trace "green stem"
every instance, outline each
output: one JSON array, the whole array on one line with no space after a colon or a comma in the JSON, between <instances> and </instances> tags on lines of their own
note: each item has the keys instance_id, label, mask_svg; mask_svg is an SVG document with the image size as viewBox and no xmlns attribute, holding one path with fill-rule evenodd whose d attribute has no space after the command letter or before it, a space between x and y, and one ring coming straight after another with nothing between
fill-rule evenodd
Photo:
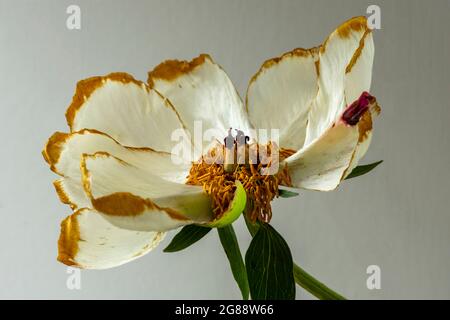
<instances>
[{"instance_id":1,"label":"green stem","mask_svg":"<svg viewBox=\"0 0 450 320\"><path fill-rule=\"evenodd\" d=\"M248 300L249 296L249 286L246 269L241 253L236 235L233 227L231 224L221 228L217 228L220 240L229 261L233 276L238 285L240 289L242 294L243 300Z\"/></svg>"},{"instance_id":2,"label":"green stem","mask_svg":"<svg viewBox=\"0 0 450 320\"><path fill-rule=\"evenodd\" d=\"M304 289L316 297L321 300L347 300L343 296L335 292L313 277L300 267L294 263L294 278L296 283Z\"/></svg>"},{"instance_id":3,"label":"green stem","mask_svg":"<svg viewBox=\"0 0 450 320\"><path fill-rule=\"evenodd\" d=\"M316 297L321 300L346 300L343 296L337 293L333 290L329 288L309 274L304 270L294 263L293 270L295 282L304 289ZM253 223L247 219L248 218L244 215L246 224L249 231L253 238L257 231L258 231L259 225L258 223Z\"/></svg>"}]
</instances>

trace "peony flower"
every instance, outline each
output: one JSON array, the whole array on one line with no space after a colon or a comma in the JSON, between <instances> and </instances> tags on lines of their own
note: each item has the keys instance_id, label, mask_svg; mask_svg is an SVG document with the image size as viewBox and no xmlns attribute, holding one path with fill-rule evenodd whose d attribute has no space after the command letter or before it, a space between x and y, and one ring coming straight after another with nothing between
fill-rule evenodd
<instances>
[{"instance_id":1,"label":"peony flower","mask_svg":"<svg viewBox=\"0 0 450 320\"><path fill-rule=\"evenodd\" d=\"M374 50L372 34L362 16L348 21L335 30L320 47L309 49L295 49L277 58L266 61L250 81L244 105L226 73L205 53L190 61L167 60L149 72L147 85L124 73L115 73L80 81L66 115L70 133L54 133L46 144L43 154L51 169L61 177L53 183L61 201L71 207L74 212L61 223L58 260L66 264L82 268L103 269L121 265L147 253L160 243L166 231L190 224L220 227L230 224L243 212L252 220L269 221L272 214L270 203L280 192L280 186L326 191L333 190L345 179L368 149L372 134L372 119L379 111L376 99L369 93ZM195 141L196 124L201 123L203 129L216 129L208 140ZM257 135L259 129L279 129L278 141ZM192 152L173 152L187 149ZM268 174L262 171L275 168Z\"/></svg>"}]
</instances>

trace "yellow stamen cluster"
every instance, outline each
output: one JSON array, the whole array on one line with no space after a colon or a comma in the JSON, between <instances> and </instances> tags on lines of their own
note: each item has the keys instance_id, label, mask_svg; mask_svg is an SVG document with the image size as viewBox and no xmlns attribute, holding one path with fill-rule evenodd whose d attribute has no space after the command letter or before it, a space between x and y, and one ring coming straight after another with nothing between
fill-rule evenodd
<instances>
[{"instance_id":1,"label":"yellow stamen cluster","mask_svg":"<svg viewBox=\"0 0 450 320\"><path fill-rule=\"evenodd\" d=\"M272 174L264 174L264 170L275 164L276 160L280 162L295 152L293 150L285 149L279 149L274 143L270 143L264 146L254 145L234 148L235 153L234 160L230 170L230 164L224 163L227 158L226 154L229 151L223 145L219 145L213 148L196 163L192 165L186 184L203 186L206 193L210 195L212 199L215 217L219 218L227 211L234 195L235 189L235 181L239 180L246 191L247 195L246 215L253 221L260 220L265 222L269 222L272 215L271 202L275 197L279 195L278 186L283 185L290 186L291 182L286 166L280 167L277 171ZM239 161L239 148L245 148L245 160ZM259 154L261 147L265 148L264 157L260 157ZM257 159L253 161L248 159Z\"/></svg>"}]
</instances>

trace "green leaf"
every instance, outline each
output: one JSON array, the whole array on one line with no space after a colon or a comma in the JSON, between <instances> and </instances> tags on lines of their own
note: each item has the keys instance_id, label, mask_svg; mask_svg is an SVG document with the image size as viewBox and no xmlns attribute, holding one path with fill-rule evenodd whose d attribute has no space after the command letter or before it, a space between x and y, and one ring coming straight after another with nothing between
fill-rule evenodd
<instances>
[{"instance_id":1,"label":"green leaf","mask_svg":"<svg viewBox=\"0 0 450 320\"><path fill-rule=\"evenodd\" d=\"M176 252L184 249L195 243L206 235L212 228L194 225L187 225L180 230L175 236L172 240L170 244L164 249L164 252Z\"/></svg>"},{"instance_id":2,"label":"green leaf","mask_svg":"<svg viewBox=\"0 0 450 320\"><path fill-rule=\"evenodd\" d=\"M357 177L365 174L369 172L383 162L383 160L381 160L367 165L363 165L355 167L352 171L346 178L347 179L349 179Z\"/></svg>"},{"instance_id":3,"label":"green leaf","mask_svg":"<svg viewBox=\"0 0 450 320\"><path fill-rule=\"evenodd\" d=\"M304 289L309 292L316 297L321 300L345 300L345 297L344 297L333 290L329 288L302 269L298 265L294 263L293 270L294 278L296 283ZM244 214L246 224L250 234L253 238L261 227L259 222L252 223Z\"/></svg>"},{"instance_id":4,"label":"green leaf","mask_svg":"<svg viewBox=\"0 0 450 320\"><path fill-rule=\"evenodd\" d=\"M249 284L252 299L257 300L291 300L295 299L295 282L293 274L293 265L292 256L289 247L282 237L274 228L267 224L261 224L252 241L247 251L245 258Z\"/></svg>"},{"instance_id":5,"label":"green leaf","mask_svg":"<svg viewBox=\"0 0 450 320\"><path fill-rule=\"evenodd\" d=\"M283 198L289 198L294 197L299 195L299 193L298 193L284 189L279 189L279 196Z\"/></svg>"},{"instance_id":6,"label":"green leaf","mask_svg":"<svg viewBox=\"0 0 450 320\"><path fill-rule=\"evenodd\" d=\"M227 226L222 228L217 228L218 232L221 243L228 258L232 272L234 278L238 285L242 294L242 298L247 301L249 297L249 287L246 269L239 247L238 241L232 225Z\"/></svg>"}]
</instances>

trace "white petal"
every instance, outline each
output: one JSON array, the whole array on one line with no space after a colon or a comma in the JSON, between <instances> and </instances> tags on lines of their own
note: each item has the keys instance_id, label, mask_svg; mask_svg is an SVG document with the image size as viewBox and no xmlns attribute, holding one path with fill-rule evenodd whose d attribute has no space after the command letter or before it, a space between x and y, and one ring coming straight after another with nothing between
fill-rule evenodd
<instances>
[{"instance_id":1,"label":"white petal","mask_svg":"<svg viewBox=\"0 0 450 320\"><path fill-rule=\"evenodd\" d=\"M102 213L106 219L119 227L135 230L146 231L166 231L186 224L210 222L213 218L210 197L203 192L202 187L175 183L163 179L153 174L148 170L137 167L104 153L97 153L93 155L84 155L81 165L83 177L83 182L86 193L90 196L93 208Z\"/></svg>"},{"instance_id":2,"label":"white petal","mask_svg":"<svg viewBox=\"0 0 450 320\"><path fill-rule=\"evenodd\" d=\"M90 207L90 202L84 193L81 180L80 162L82 154L92 154L98 152L106 152L122 159L133 165L150 171L155 175L167 180L179 183L184 183L188 174L191 164L173 155L167 153L154 151L148 148L136 148L124 147L107 135L100 132L86 129L69 134L56 132L49 140L43 152L45 158L53 170L64 177L55 183L56 190L62 202L69 204L74 208L81 208Z\"/></svg>"},{"instance_id":3,"label":"white petal","mask_svg":"<svg viewBox=\"0 0 450 320\"><path fill-rule=\"evenodd\" d=\"M201 55L190 62L185 61L171 60L163 62L150 72L148 82L150 86L160 92L171 101L189 131L194 134L195 121L201 121L202 129L201 134L207 130L212 129L217 132L211 132L211 136L206 138L206 141L195 141L196 149L206 149L213 140L218 139L221 143L230 127L242 130L248 134L250 130L250 126L240 98L232 83L224 71L207 55ZM202 150L204 154L208 150Z\"/></svg>"},{"instance_id":4,"label":"white petal","mask_svg":"<svg viewBox=\"0 0 450 320\"><path fill-rule=\"evenodd\" d=\"M257 129L280 129L279 146L296 150L301 148L305 139L307 119L311 104L317 93L317 75L315 62L317 58L317 49L296 49L278 58L271 59L265 62L256 75L252 78L247 91L246 105L251 123ZM260 139L259 142L266 143Z\"/></svg>"},{"instance_id":5,"label":"white petal","mask_svg":"<svg viewBox=\"0 0 450 320\"><path fill-rule=\"evenodd\" d=\"M72 103L68 109L66 115L67 121L73 133L82 129L94 129L106 133L124 145L139 147L150 147L159 151L170 152L176 143L171 141L171 136L174 130L182 130L183 126L176 112L168 101L158 93L149 89L146 84L138 81L126 73L114 73L107 76L90 78L79 82Z\"/></svg>"},{"instance_id":6,"label":"white petal","mask_svg":"<svg viewBox=\"0 0 450 320\"><path fill-rule=\"evenodd\" d=\"M345 125L346 124L342 123L331 128L320 138L306 148L301 150L286 160L291 178L294 187L316 190L326 191L335 189L341 180L343 174L348 167L357 143L359 136L358 128Z\"/></svg>"},{"instance_id":7,"label":"white petal","mask_svg":"<svg viewBox=\"0 0 450 320\"><path fill-rule=\"evenodd\" d=\"M94 211L86 209L81 209L65 219L61 224L61 232L58 244L58 260L70 266L89 269L105 269L110 268L124 264L144 255L156 247L163 238L165 234L161 232L142 232L120 229L106 221L101 215Z\"/></svg>"},{"instance_id":8,"label":"white petal","mask_svg":"<svg viewBox=\"0 0 450 320\"><path fill-rule=\"evenodd\" d=\"M308 123L305 144L307 146L318 138L336 121L338 117L343 111L347 104L354 100L347 101L345 96L346 84L350 85L348 91L350 96L359 95L363 92L356 93L354 92L360 88L354 84L360 79L364 79L363 83L360 87L367 87L367 77L365 73L368 66L369 54L364 53L362 56L367 61L355 69L355 73L350 80L346 83L347 74L361 57L361 51L364 44L364 38L370 33L365 17L357 17L348 21L335 30L328 38L320 49L319 60L319 89L317 97L313 103L308 119Z\"/></svg>"},{"instance_id":9,"label":"white petal","mask_svg":"<svg viewBox=\"0 0 450 320\"><path fill-rule=\"evenodd\" d=\"M350 63L350 66L347 66L345 82L345 94L347 103L354 101L360 96L362 92L370 91L372 75L372 71L374 56L374 48L373 35L371 32L367 32L363 37L359 50L356 56L354 56L354 61Z\"/></svg>"},{"instance_id":10,"label":"white petal","mask_svg":"<svg viewBox=\"0 0 450 320\"><path fill-rule=\"evenodd\" d=\"M285 161L294 187L324 191L334 190L339 184L351 171L356 165L358 161L364 154L369 146L372 134L372 115L378 114L379 108L375 101L365 113L361 117L355 125L350 125L341 118L335 123L320 137L305 148L300 150Z\"/></svg>"},{"instance_id":11,"label":"white petal","mask_svg":"<svg viewBox=\"0 0 450 320\"><path fill-rule=\"evenodd\" d=\"M184 183L189 170L192 164L184 161L174 155L163 152L158 152L148 148L139 148L125 147L104 133L93 130L86 129L69 134L56 132L49 140L44 150L44 156L51 167L58 174L76 179L80 178L80 161L83 153L90 154L97 152L103 151L120 158L138 167L151 170L154 174L175 182Z\"/></svg>"}]
</instances>

